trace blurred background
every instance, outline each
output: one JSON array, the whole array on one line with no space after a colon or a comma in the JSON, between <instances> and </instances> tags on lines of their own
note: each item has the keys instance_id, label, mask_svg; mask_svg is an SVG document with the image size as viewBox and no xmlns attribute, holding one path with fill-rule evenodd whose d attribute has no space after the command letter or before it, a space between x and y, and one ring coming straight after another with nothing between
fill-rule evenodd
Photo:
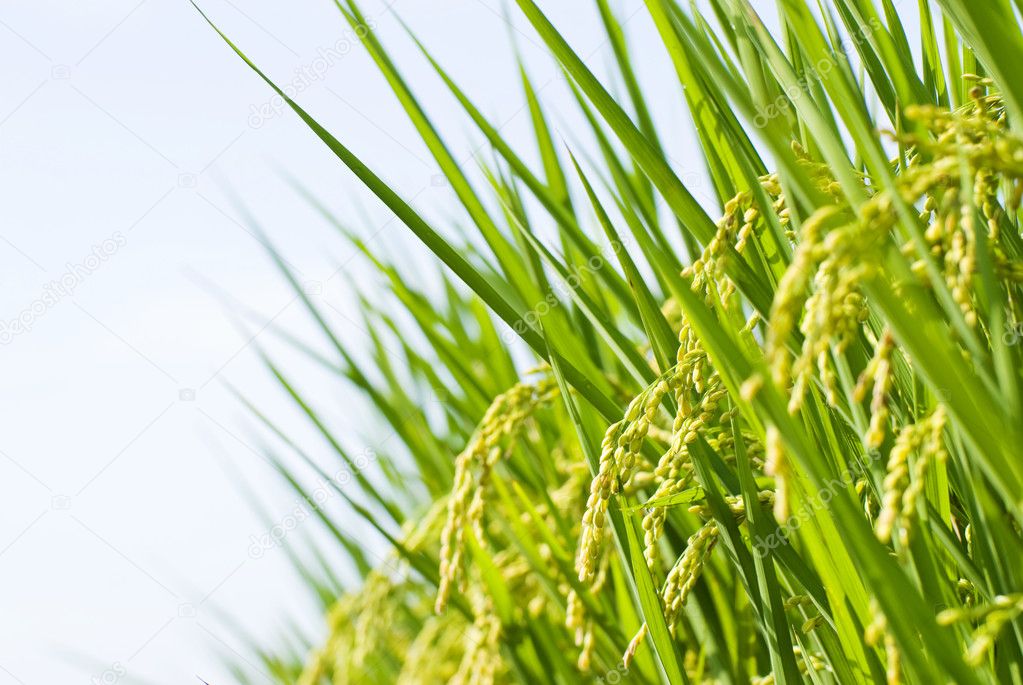
<instances>
[{"instance_id":1,"label":"blurred background","mask_svg":"<svg viewBox=\"0 0 1023 685\"><path fill-rule=\"evenodd\" d=\"M41 1L0 3L0 252L0 501L0 684L232 682L224 661L250 663L249 639L271 646L294 626L312 637L322 633L322 618L285 554L284 544L300 553L317 532L296 513L302 505L264 460L264 435L231 390L243 393L291 434L318 439L260 362L256 349L265 349L317 405L353 453L385 442L358 394L279 341L275 327L316 345L321 338L256 236L262 230L354 348L366 340L354 310L354 287L372 299L379 278L294 188L303 186L371 243L401 262L418 263L428 285L434 261L220 39L191 4L183 0L115 0L75 3ZM332 3L201 0L200 7L277 83L292 86L297 100L427 216L449 221L453 197L385 83ZM392 14L398 13L509 139L530 138L511 45L516 45L560 134L572 141L572 124L558 109L572 97L532 32L518 17L508 21L499 0L396 0L388 4L366 0L364 11L468 169L480 142ZM610 54L590 3L543 2L544 9L598 73ZM673 78L662 56L641 36L654 30L640 0L624 0L617 8L638 52L637 72L650 89ZM692 139L680 103L652 97L661 121L678 121L678 135L667 143L685 182L700 197L702 172L685 164ZM287 535L268 538L268 522L250 506L254 498Z\"/></svg>"}]
</instances>

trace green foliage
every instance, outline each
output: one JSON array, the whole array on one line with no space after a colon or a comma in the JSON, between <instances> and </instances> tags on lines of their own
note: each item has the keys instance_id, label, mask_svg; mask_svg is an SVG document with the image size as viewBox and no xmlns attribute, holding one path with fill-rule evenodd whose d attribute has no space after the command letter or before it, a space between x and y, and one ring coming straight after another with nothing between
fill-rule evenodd
<instances>
[{"instance_id":1,"label":"green foliage","mask_svg":"<svg viewBox=\"0 0 1023 685\"><path fill-rule=\"evenodd\" d=\"M1020 231L1023 94L1013 71L1023 60L1020 8L1007 0L918 2L920 46L911 46L901 20L914 10L885 0L778 1L779 32L770 32L747 0L710 0L706 15L669 0L645 0L680 88L656 91L687 103L719 207L701 206L663 149L672 131L656 125L621 23L605 0L595 2L624 92L616 97L532 0L515 2L567 76L592 140L568 151L548 124L540 93L520 70L536 148L517 150L420 43L421 51L494 152L476 180L463 170L354 0L342 1L339 18L353 26L446 179L477 236L459 243L456 231L432 225L348 147L289 98L225 37L229 44L440 262L444 301L417 289L335 217L328 217L380 272L403 316L363 301L373 368L365 368L273 254L337 355L322 366L365 394L389 435L386 453L351 456L314 405L270 358L265 365L325 441L329 453L313 456L248 404L291 455L271 455L289 484L303 493L294 458L318 473L347 506L316 506L317 519L350 558L358 583L344 583L314 550L315 564L293 558L325 607L328 637L259 654L266 671L283 683L557 682L798 682L1023 683L1023 460L1023 236ZM391 548L386 560L376 560L343 522L354 513Z\"/></svg>"}]
</instances>

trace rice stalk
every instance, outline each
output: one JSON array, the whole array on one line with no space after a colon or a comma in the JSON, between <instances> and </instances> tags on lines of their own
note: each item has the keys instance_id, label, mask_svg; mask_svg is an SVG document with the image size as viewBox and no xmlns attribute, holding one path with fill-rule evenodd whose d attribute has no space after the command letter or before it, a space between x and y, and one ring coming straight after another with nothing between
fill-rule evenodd
<instances>
[{"instance_id":1,"label":"rice stalk","mask_svg":"<svg viewBox=\"0 0 1023 685\"><path fill-rule=\"evenodd\" d=\"M475 178L459 168L375 29L358 33L442 171L478 236L466 241L426 220L334 135L278 90L309 128L441 261L442 300L345 229L387 283L402 319L365 305L375 342L371 369L360 366L311 300L303 299L341 359L331 370L363 392L402 445L373 461L320 519L350 557L361 548L337 522L356 515L394 550L385 567L359 562L354 583L327 595L327 635L292 665L307 685L326 682L979 683L1023 682L1023 463L1017 458L1023 439L1023 238L1020 227L1023 168L1019 86L1006 79L1023 55L1018 6L950 0L919 3L920 46L912 46L893 2L777 3L780 34L772 34L746 0L711 0L706 15L667 0L644 2L682 90L644 90L632 65L626 31L606 1L595 2L614 55L611 77L600 79L532 0L515 3L565 73L587 129L573 138L567 166L528 72L519 73L533 128L535 150L506 139L421 43L417 45L495 154ZM674 129L657 126L648 99L680 94L691 111L715 203L697 202L664 149ZM323 469L343 446L312 455L257 416L307 468ZM316 411L267 358L268 366L313 421ZM340 19L362 27L366 21L355 0L343 0ZM443 401L442 417L423 409L423 393ZM401 342L402 365L390 358L384 340ZM398 473L415 473L424 487L411 487ZM607 79L625 84L621 97L610 94ZM514 361L526 353L537 374ZM405 342L413 329L426 344Z\"/></svg>"}]
</instances>

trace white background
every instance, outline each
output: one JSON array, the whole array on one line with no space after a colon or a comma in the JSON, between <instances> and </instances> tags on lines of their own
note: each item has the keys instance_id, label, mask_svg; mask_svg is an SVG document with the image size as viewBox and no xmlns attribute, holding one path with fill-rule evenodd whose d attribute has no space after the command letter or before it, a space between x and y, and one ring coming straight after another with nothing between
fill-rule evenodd
<instances>
[{"instance_id":1,"label":"white background","mask_svg":"<svg viewBox=\"0 0 1023 685\"><path fill-rule=\"evenodd\" d=\"M251 658L239 625L260 644L274 646L295 623L312 636L320 633L322 620L280 548L250 556L251 539L268 528L243 495L249 487L277 522L297 504L261 458L261 433L224 384L235 386L306 443L327 467L331 457L262 368L253 347L264 344L355 451L388 437L373 425L356 393L275 341L267 320L326 349L239 212L243 203L327 309L347 345L366 343L353 306L349 279L373 298L380 283L346 243L291 190L284 175L296 177L386 255L433 267L422 251L290 111L253 126L252 115L272 94L184 0L80 2L0 2L0 280L0 322L11 322L44 296L47 287L113 236L125 243L75 280L73 291L31 312L31 330L5 338L0 355L0 683L195 683L197 674L214 685L233 682L222 661ZM510 29L496 0L396 0L394 7L510 139L528 146L528 128L509 41L514 36L559 132L572 139L559 108L570 101L532 32L517 16ZM450 191L431 182L438 171L365 52L351 40L351 50L298 97L299 101L429 217L450 217L455 207ZM270 76L283 83L351 33L331 2L201 1L202 7ZM637 65L650 89L679 171L692 183L689 124L640 0L627 0L618 8L638 48ZM363 8L446 134L457 158L469 161L478 139L396 22L374 1ZM589 2L543 2L552 19L598 73L611 56ZM285 541L302 551L314 525ZM248 335L234 326L230 313L247 311Z\"/></svg>"}]
</instances>

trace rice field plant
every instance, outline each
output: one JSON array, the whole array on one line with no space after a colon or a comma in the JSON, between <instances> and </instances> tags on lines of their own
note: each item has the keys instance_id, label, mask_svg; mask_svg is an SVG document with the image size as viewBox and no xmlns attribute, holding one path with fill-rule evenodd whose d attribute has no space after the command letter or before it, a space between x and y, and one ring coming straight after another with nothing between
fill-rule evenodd
<instances>
[{"instance_id":1,"label":"rice field plant","mask_svg":"<svg viewBox=\"0 0 1023 685\"><path fill-rule=\"evenodd\" d=\"M746 0L644 0L675 78L654 91L641 87L626 31L608 0L593 0L613 54L610 74L596 74L533 0L513 2L563 71L587 129L563 140L525 68L519 83L535 136L528 148L508 140L423 44L422 53L488 147L468 170L456 162L443 136L355 0L337 0L338 18L356 31L461 205L450 225L431 223L336 132L322 126L225 36L225 41L436 259L435 288L423 288L382 247L364 243L350 216L333 216L316 197L306 196L378 270L391 302L362 301L372 345L366 362L303 291L284 260L270 252L321 330L331 355L278 331L346 387L358 389L394 438L370 458L353 456L320 417L324 408L267 355L266 366L325 442L301 446L251 400L245 400L282 448L271 455L286 480L305 496L299 469L323 476L345 505L315 507L318 519L351 563L336 569L318 549L290 552L324 608L325 638L258 648L262 669L284 683L1023 683L1023 300L1023 156L1022 3L1009 1L777 0L768 21ZM681 123L658 125L651 113L653 98L674 98L686 104L703 158L677 163L664 150ZM370 526L390 551L381 559L350 532L353 516ZM681 177L696 169L709 180L714 202L698 202Z\"/></svg>"}]
</instances>

